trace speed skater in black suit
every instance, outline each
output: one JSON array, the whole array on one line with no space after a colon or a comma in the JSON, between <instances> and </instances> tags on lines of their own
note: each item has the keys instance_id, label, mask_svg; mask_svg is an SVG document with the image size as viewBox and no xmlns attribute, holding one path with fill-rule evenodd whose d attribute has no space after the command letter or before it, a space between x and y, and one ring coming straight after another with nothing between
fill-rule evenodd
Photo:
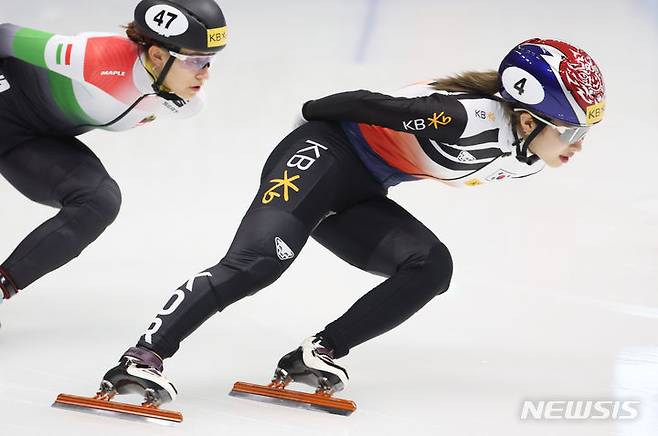
<instances>
[{"instance_id":1,"label":"speed skater in black suit","mask_svg":"<svg viewBox=\"0 0 658 436\"><path fill-rule=\"evenodd\" d=\"M244 217L225 257L216 265L190 277L174 293L137 343L123 354L118 365L106 373L103 383L106 389L121 393L135 389L147 390L162 403L176 397L175 387L162 376L163 360L176 354L181 342L214 314L276 281L298 256L310 236L347 262L363 270L386 277L382 283L366 293L339 318L327 324L323 330L305 339L300 347L280 359L274 377L305 383L327 392L341 391L348 381L347 371L335 362L360 344L397 327L449 287L454 265L447 247L422 223L387 196L387 188L403 181L434 179L453 185L472 187L487 183L502 183L536 174L546 166L555 167L568 163L581 148L585 134L603 118L606 92L599 67L584 51L562 41L535 38L519 44L505 56L498 71L472 72L407 87L390 95L361 90L341 93L305 103L301 112L306 121L280 142L265 163L258 191Z\"/></svg>"}]
</instances>

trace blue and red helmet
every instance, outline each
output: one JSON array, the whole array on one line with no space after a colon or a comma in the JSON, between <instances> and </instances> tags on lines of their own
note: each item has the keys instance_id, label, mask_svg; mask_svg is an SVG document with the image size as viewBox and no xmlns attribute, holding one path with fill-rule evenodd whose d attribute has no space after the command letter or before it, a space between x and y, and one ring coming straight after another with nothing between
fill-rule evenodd
<instances>
[{"instance_id":1,"label":"blue and red helmet","mask_svg":"<svg viewBox=\"0 0 658 436\"><path fill-rule=\"evenodd\" d=\"M501 95L503 99L531 112L554 120L558 120L569 125L587 127L602 121L605 109L605 86L601 72L594 60L583 50L563 41L536 38L522 42L508 53L499 67L499 72L502 82Z\"/></svg>"}]
</instances>

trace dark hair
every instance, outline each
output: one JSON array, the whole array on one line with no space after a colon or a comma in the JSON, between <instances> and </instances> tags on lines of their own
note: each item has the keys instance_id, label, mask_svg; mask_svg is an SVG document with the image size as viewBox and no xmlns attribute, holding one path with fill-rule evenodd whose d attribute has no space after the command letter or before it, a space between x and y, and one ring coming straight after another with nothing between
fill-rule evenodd
<instances>
[{"instance_id":1,"label":"dark hair","mask_svg":"<svg viewBox=\"0 0 658 436\"><path fill-rule=\"evenodd\" d=\"M157 45L156 42L145 36L139 31L134 20L125 26L121 26L125 29L126 36L132 41L148 50L152 45Z\"/></svg>"},{"instance_id":2,"label":"dark hair","mask_svg":"<svg viewBox=\"0 0 658 436\"><path fill-rule=\"evenodd\" d=\"M502 87L502 82L499 73L493 69L489 71L479 72L471 71L444 78L437 79L430 84L436 89L451 92L463 92L487 96L492 96L499 92ZM503 105L513 125L516 126L520 123L520 113L513 110L515 106L510 103L503 101Z\"/></svg>"}]
</instances>

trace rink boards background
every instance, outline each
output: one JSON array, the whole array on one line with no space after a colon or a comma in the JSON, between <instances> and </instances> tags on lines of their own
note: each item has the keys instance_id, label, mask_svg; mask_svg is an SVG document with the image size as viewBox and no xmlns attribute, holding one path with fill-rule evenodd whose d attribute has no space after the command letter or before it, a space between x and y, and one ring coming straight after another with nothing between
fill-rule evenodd
<instances>
[{"instance_id":1,"label":"rink boards background","mask_svg":"<svg viewBox=\"0 0 658 436\"><path fill-rule=\"evenodd\" d=\"M157 123L125 133L92 132L80 138L96 152L123 190L123 206L119 218L81 257L38 282L0 310L0 435L115 433L125 435L176 434L370 434L649 435L658 423L657 281L658 225L655 161L658 43L656 1L553 2L539 6L533 2L347 1L221 2L229 24L229 47L216 59L207 88L209 104L201 116L175 123ZM280 356L339 315L380 280L349 266L311 240L287 273L272 286L217 315L194 334L165 368L182 395L172 407L184 411L186 422L175 428L49 409L56 393L92 394L103 372L135 341L174 290L191 275L221 260L257 187L262 164L274 146L290 130L304 101L339 91L363 88L385 92L416 81L472 69L492 69L515 43L533 36L559 37L582 46L594 56L603 71L608 89L607 119L589 135L583 152L563 168L519 181L457 190L434 182L413 182L392 189L390 195L432 229L452 251L456 270L451 288L401 327L358 348L341 361L349 370L353 383L343 395L356 401L360 409L349 419L235 399L226 395L234 381L266 382ZM133 1L94 2L37 0L3 5L0 20L60 33L90 31L122 32L117 26L130 20ZM523 422L518 418L524 399L613 399L641 399L641 418L635 422ZM52 214L54 210L30 203L2 179L0 258L7 256L24 235Z\"/></svg>"}]
</instances>

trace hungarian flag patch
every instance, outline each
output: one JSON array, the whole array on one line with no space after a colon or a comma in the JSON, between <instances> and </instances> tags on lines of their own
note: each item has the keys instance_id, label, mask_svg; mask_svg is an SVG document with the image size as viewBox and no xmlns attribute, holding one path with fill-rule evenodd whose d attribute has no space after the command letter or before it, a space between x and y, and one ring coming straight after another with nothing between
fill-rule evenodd
<instances>
[{"instance_id":1,"label":"hungarian flag patch","mask_svg":"<svg viewBox=\"0 0 658 436\"><path fill-rule=\"evenodd\" d=\"M73 44L58 44L56 52L56 65L71 65L71 58L72 48Z\"/></svg>"}]
</instances>

